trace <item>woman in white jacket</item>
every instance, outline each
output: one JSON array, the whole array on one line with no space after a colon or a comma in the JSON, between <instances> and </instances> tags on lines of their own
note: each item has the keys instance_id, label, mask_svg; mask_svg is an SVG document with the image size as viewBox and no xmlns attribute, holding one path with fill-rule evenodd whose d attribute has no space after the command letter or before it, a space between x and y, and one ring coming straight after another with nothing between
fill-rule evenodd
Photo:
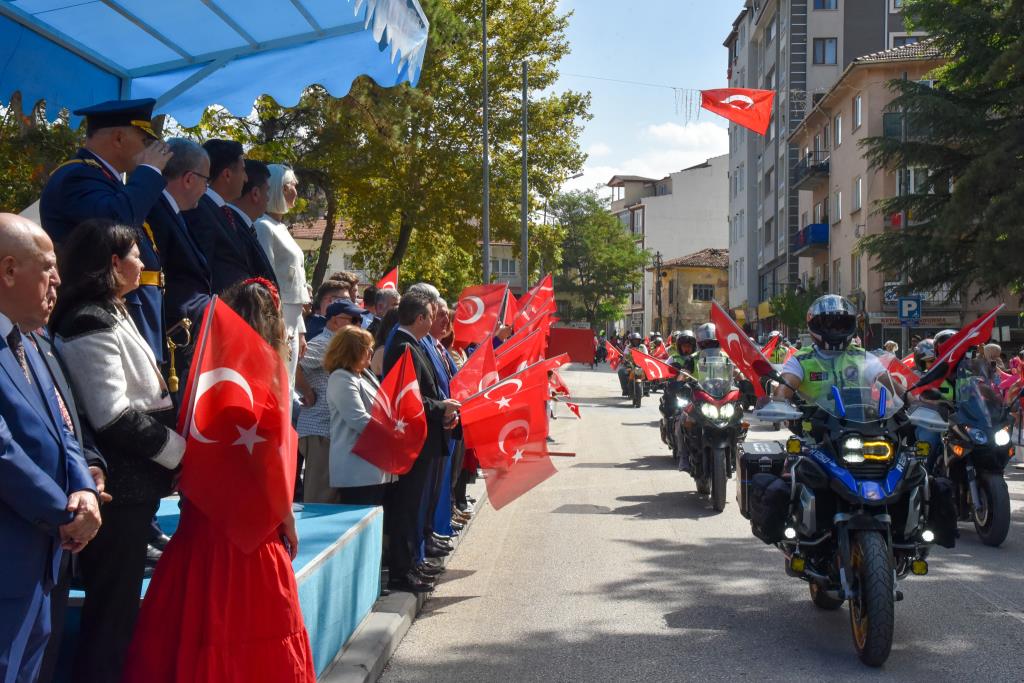
<instances>
[{"instance_id":1,"label":"woman in white jacket","mask_svg":"<svg viewBox=\"0 0 1024 683\"><path fill-rule=\"evenodd\" d=\"M290 353L287 365L291 380L294 386L296 363L305 350L305 328L302 314L303 306L310 301L306 281L304 253L291 235L288 226L282 222L284 215L294 207L297 197L297 179L292 169L280 164L269 164L270 178L267 212L253 224L260 244L272 265L278 284Z\"/></svg>"},{"instance_id":2,"label":"woman in white jacket","mask_svg":"<svg viewBox=\"0 0 1024 683\"><path fill-rule=\"evenodd\" d=\"M325 354L324 367L330 373L327 389L327 399L330 410L330 432L329 479L335 499L327 502L356 505L383 505L390 485L397 477L378 468L351 451L370 419L375 398L381 386L369 368L374 346L373 337L366 331L354 326L346 326L335 333Z\"/></svg>"}]
</instances>

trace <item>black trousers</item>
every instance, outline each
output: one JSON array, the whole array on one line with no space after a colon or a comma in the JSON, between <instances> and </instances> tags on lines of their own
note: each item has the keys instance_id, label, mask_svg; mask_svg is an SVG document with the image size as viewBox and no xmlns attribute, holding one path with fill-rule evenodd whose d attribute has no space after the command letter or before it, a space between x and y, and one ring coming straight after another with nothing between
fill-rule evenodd
<instances>
[{"instance_id":1,"label":"black trousers","mask_svg":"<svg viewBox=\"0 0 1024 683\"><path fill-rule=\"evenodd\" d=\"M389 483L356 487L347 487L337 488L338 496L338 503L346 505L364 505L374 506L378 505L385 506L385 515L387 506L386 501L390 488L394 485Z\"/></svg>"},{"instance_id":2,"label":"black trousers","mask_svg":"<svg viewBox=\"0 0 1024 683\"><path fill-rule=\"evenodd\" d=\"M144 503L103 506L103 523L98 534L79 555L79 568L86 593L82 611L80 634L73 670L73 680L77 683L118 683L128 647L131 641L140 603L140 593L145 571L146 551L151 532L150 523L159 505L159 500Z\"/></svg>"},{"instance_id":3,"label":"black trousers","mask_svg":"<svg viewBox=\"0 0 1024 683\"><path fill-rule=\"evenodd\" d=\"M392 485L388 493L390 505L386 504L392 513L388 516L390 544L390 568L392 578L400 578L413 568L419 556L419 548L423 535L423 516L426 496L429 492L435 470L435 462L439 459L421 453L408 473L400 476L398 482Z\"/></svg>"},{"instance_id":4,"label":"black trousers","mask_svg":"<svg viewBox=\"0 0 1024 683\"><path fill-rule=\"evenodd\" d=\"M60 572L57 582L50 594L51 626L50 638L47 644L40 670L38 679L39 683L50 683L54 678L60 652L72 574L71 553L65 551L62 557Z\"/></svg>"},{"instance_id":5,"label":"black trousers","mask_svg":"<svg viewBox=\"0 0 1024 683\"><path fill-rule=\"evenodd\" d=\"M435 468L432 474L432 479L428 493L429 499L423 531L424 537L428 539L435 530L434 525L434 520L441 495L442 487L448 485L444 475L444 471L447 460L444 457L436 459Z\"/></svg>"}]
</instances>

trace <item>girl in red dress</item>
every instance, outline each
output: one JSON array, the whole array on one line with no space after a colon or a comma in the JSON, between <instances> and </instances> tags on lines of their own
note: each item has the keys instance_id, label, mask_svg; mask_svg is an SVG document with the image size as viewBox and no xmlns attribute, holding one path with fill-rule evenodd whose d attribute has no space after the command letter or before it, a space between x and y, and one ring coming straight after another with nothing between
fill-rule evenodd
<instances>
[{"instance_id":1,"label":"girl in red dress","mask_svg":"<svg viewBox=\"0 0 1024 683\"><path fill-rule=\"evenodd\" d=\"M301 614L292 564L299 545L292 514L250 554L245 554L195 506L184 500L179 524L156 569L140 613L124 671L124 683L315 683L316 677L308 635ZM275 287L265 280L253 279L236 285L224 294L224 301L279 352L286 354L285 328Z\"/></svg>"}]
</instances>

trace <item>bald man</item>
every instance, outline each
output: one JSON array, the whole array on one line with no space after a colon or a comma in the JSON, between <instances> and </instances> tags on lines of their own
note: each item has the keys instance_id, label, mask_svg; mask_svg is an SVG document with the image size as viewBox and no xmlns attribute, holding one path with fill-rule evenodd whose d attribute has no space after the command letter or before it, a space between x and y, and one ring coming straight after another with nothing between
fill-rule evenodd
<instances>
[{"instance_id":1,"label":"bald man","mask_svg":"<svg viewBox=\"0 0 1024 683\"><path fill-rule=\"evenodd\" d=\"M7 683L36 680L51 630L50 595L59 577L64 551L78 552L94 537L100 525L99 492L74 433L68 407L59 394L48 366L28 334L46 324L56 299L56 289L60 282L52 241L39 226L19 216L0 213L0 578L0 681Z\"/></svg>"}]
</instances>

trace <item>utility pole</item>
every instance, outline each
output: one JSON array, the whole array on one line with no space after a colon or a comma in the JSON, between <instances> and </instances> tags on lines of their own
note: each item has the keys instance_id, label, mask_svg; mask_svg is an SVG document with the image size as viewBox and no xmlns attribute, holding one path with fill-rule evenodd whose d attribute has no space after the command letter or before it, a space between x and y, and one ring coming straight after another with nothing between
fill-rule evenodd
<instances>
[{"instance_id":1,"label":"utility pole","mask_svg":"<svg viewBox=\"0 0 1024 683\"><path fill-rule=\"evenodd\" d=\"M662 333L662 299L661 282L663 263L663 258L660 251L656 251L653 261L654 269L654 277L655 297L657 313L657 318L656 331Z\"/></svg>"},{"instance_id":2,"label":"utility pole","mask_svg":"<svg viewBox=\"0 0 1024 683\"><path fill-rule=\"evenodd\" d=\"M908 325L901 325L901 339L899 351L901 355L905 355L908 351L910 335L910 330ZM905 144L908 138L907 119L907 113L904 107L901 112L901 141ZM898 189L900 196L906 194L908 190L907 186L910 179L910 172L909 168L903 168L903 174L904 180ZM905 209L901 213L900 229L906 231L908 216ZM904 286L908 283L907 272L905 268L901 274L901 281ZM908 78L908 73L904 72L902 77L905 82Z\"/></svg>"},{"instance_id":3,"label":"utility pole","mask_svg":"<svg viewBox=\"0 0 1024 683\"><path fill-rule=\"evenodd\" d=\"M483 207L482 211L483 275L484 284L489 284L491 279L490 266L490 220L489 211L490 207L489 158L489 95L488 72L488 23L487 0L482 0L482 24L483 30L482 53L483 69L482 73L483 81L483 101L482 105L483 121L482 141L483 145Z\"/></svg>"},{"instance_id":4,"label":"utility pole","mask_svg":"<svg viewBox=\"0 0 1024 683\"><path fill-rule=\"evenodd\" d=\"M528 215L529 211L528 190L528 64L524 61L522 65L522 137L521 220L521 254L522 288L524 294L529 288L529 234Z\"/></svg>"}]
</instances>

